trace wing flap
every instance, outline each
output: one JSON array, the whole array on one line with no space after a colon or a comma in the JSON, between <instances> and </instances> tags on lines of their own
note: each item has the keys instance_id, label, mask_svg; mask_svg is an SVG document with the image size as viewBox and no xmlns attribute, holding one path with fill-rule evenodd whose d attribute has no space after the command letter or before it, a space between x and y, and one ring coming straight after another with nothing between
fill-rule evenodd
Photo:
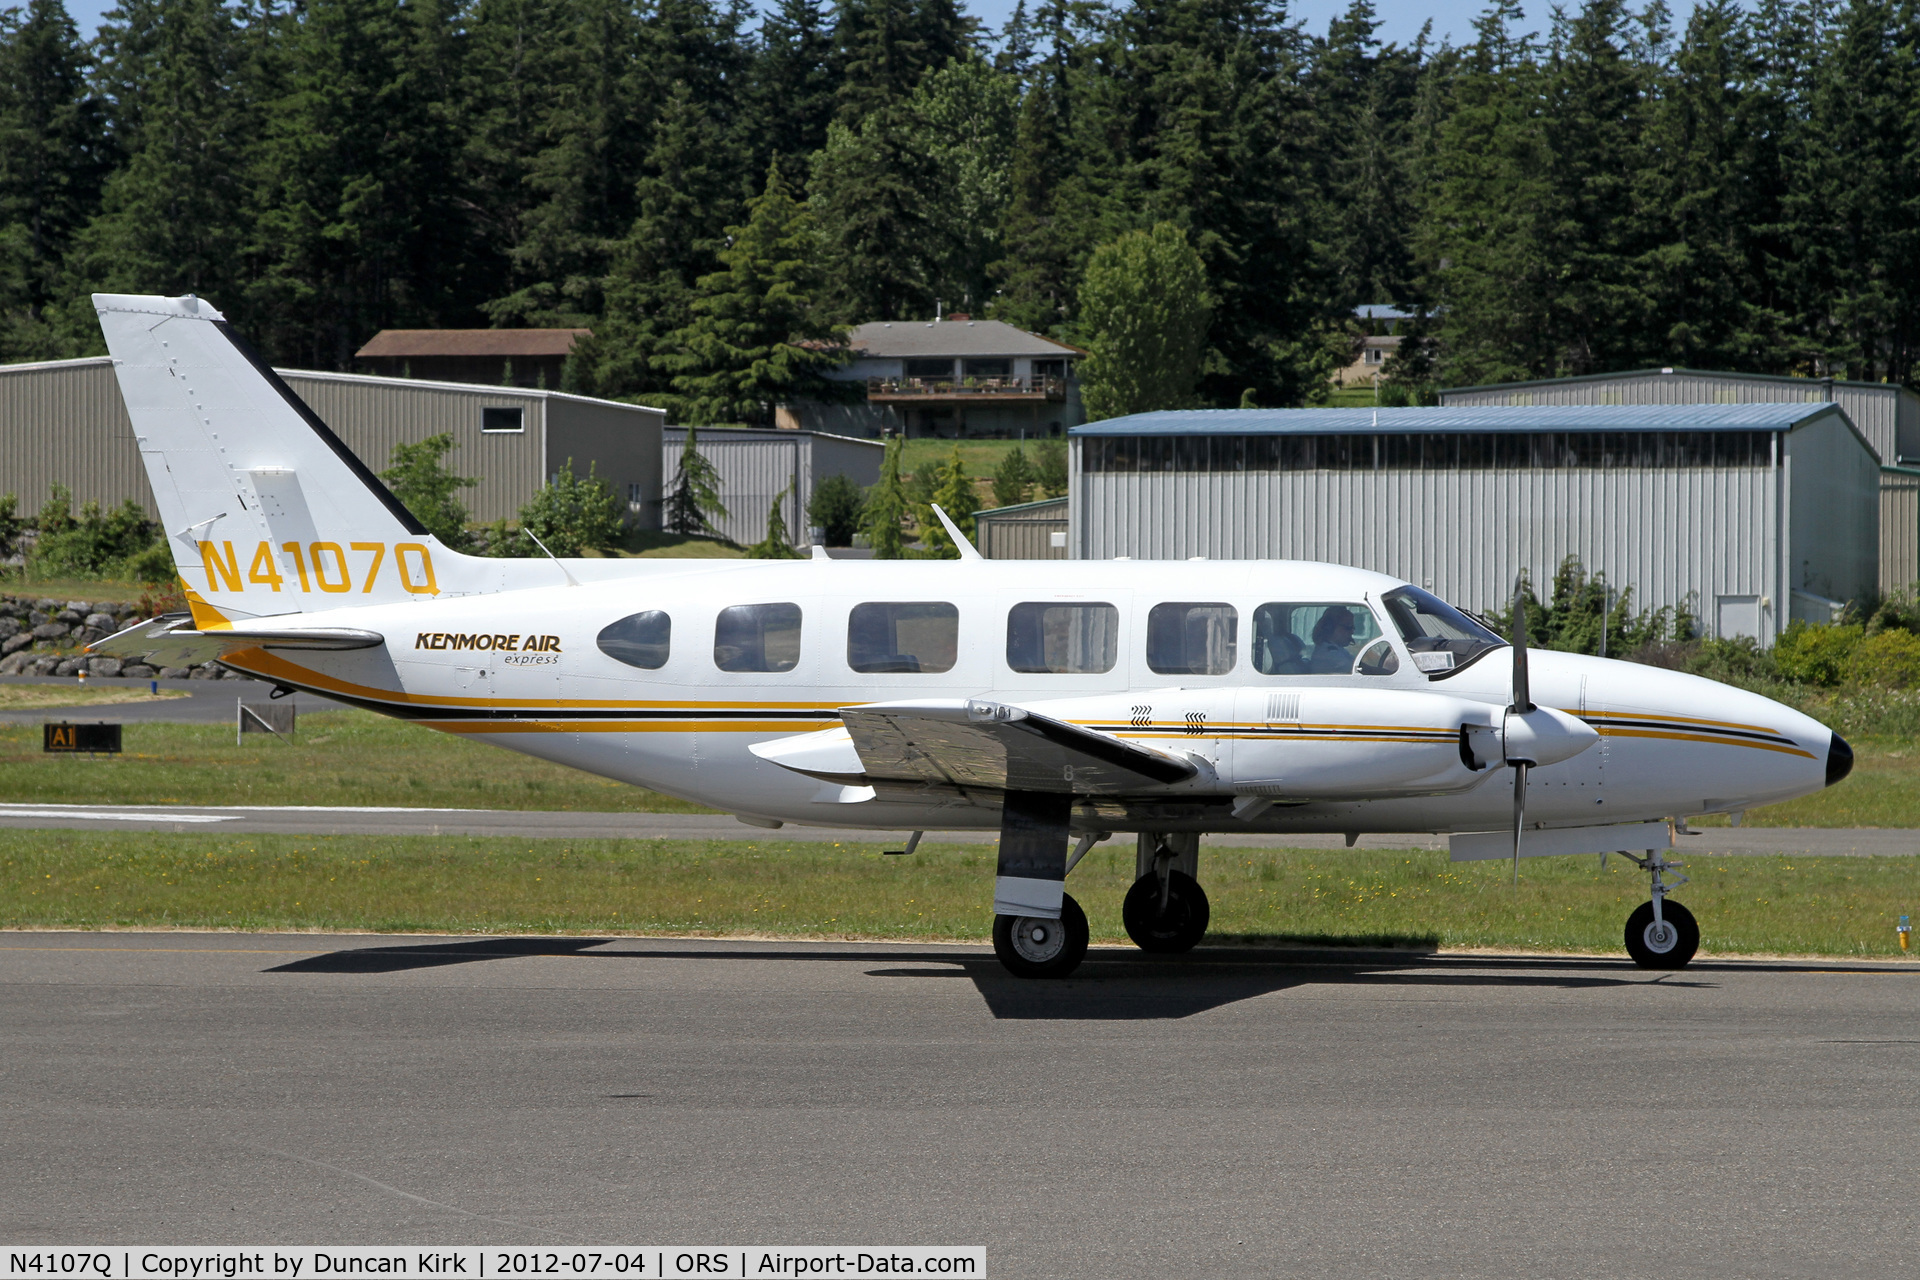
<instances>
[{"instance_id":1,"label":"wing flap","mask_svg":"<svg viewBox=\"0 0 1920 1280\"><path fill-rule=\"evenodd\" d=\"M1160 788L1192 778L1199 771L1190 761L1025 709L983 699L871 704L839 709L867 777L890 782L931 783L967 788L1086 794L1124 794Z\"/></svg>"}]
</instances>

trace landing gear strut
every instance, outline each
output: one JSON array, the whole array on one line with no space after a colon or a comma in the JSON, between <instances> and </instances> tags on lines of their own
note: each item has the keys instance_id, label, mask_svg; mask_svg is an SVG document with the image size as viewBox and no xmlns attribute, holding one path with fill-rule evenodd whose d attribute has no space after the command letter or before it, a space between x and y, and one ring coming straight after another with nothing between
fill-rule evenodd
<instances>
[{"instance_id":1,"label":"landing gear strut","mask_svg":"<svg viewBox=\"0 0 1920 1280\"><path fill-rule=\"evenodd\" d=\"M1697 953L1700 937L1698 925L1690 911L1680 903L1667 900L1666 894L1690 880L1676 871L1671 884L1664 878L1667 872L1682 865L1668 860L1663 849L1651 849L1643 858L1622 850L1622 855L1649 872L1651 879L1651 900L1637 908L1628 918L1625 928L1625 947L1638 967L1662 970L1683 969Z\"/></svg>"},{"instance_id":2,"label":"landing gear strut","mask_svg":"<svg viewBox=\"0 0 1920 1280\"><path fill-rule=\"evenodd\" d=\"M1145 952L1157 954L1180 954L1192 949L1205 934L1210 918L1210 903L1193 873L1197 869L1198 838L1197 834L1142 834L1137 865L1140 874L1122 902L1123 925L1134 942Z\"/></svg>"}]
</instances>

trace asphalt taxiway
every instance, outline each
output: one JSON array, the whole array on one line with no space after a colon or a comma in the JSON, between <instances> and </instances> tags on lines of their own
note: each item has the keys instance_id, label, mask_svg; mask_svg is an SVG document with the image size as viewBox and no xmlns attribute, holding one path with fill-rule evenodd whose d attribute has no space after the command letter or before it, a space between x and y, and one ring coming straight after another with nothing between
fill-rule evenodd
<instances>
[{"instance_id":1,"label":"asphalt taxiway","mask_svg":"<svg viewBox=\"0 0 1920 1280\"><path fill-rule=\"evenodd\" d=\"M997 1276L1800 1276L1890 1273L1909 1265L1920 1222L1913 1158L1920 1079L1920 966L1711 962L1663 976L1605 960L1202 951L1175 963L1099 949L1072 981L1023 984L976 947L595 939L3 933L0 957L0 1237L14 1243L982 1243Z\"/></svg>"}]
</instances>

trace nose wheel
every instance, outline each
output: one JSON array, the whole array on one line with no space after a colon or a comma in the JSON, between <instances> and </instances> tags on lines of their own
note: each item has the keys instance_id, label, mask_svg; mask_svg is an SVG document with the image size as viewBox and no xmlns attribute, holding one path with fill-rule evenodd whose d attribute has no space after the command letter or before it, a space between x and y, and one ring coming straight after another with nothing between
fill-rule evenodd
<instances>
[{"instance_id":1,"label":"nose wheel","mask_svg":"<svg viewBox=\"0 0 1920 1280\"><path fill-rule=\"evenodd\" d=\"M996 955L1004 967L1016 977L1037 979L1065 977L1076 969L1085 957L1089 941L1089 927L1083 911L1071 895L1063 895L1061 917L1057 920L1040 917L1000 914L995 917L993 938Z\"/></svg>"},{"instance_id":2,"label":"nose wheel","mask_svg":"<svg viewBox=\"0 0 1920 1280\"><path fill-rule=\"evenodd\" d=\"M1699 928L1691 912L1681 904L1667 899L1667 894L1690 879L1675 872L1670 883L1666 873L1683 864L1668 861L1663 850L1649 850L1644 858L1623 850L1623 855L1649 872L1651 879L1651 898L1632 912L1625 925L1624 940L1629 955L1641 969L1676 970L1684 968L1695 956L1700 942Z\"/></svg>"}]
</instances>

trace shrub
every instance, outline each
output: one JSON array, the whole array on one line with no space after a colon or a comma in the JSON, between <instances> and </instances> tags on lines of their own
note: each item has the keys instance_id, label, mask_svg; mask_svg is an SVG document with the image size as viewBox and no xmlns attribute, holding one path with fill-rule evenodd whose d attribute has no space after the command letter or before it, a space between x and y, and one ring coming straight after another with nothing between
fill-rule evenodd
<instances>
[{"instance_id":1,"label":"shrub","mask_svg":"<svg viewBox=\"0 0 1920 1280\"><path fill-rule=\"evenodd\" d=\"M859 487L847 475L836 473L817 483L808 507L808 513L811 524L821 529L824 545L831 547L851 547L854 534L858 532L862 497Z\"/></svg>"},{"instance_id":2,"label":"shrub","mask_svg":"<svg viewBox=\"0 0 1920 1280\"><path fill-rule=\"evenodd\" d=\"M57 484L38 518L40 534L32 552L33 572L40 577L95 577L126 570L127 562L148 549L160 531L138 503L128 498L118 507L104 512L96 501L86 503L77 517L71 513L71 493Z\"/></svg>"},{"instance_id":3,"label":"shrub","mask_svg":"<svg viewBox=\"0 0 1920 1280\"><path fill-rule=\"evenodd\" d=\"M576 477L570 457L561 470L519 511L521 530L529 531L557 557L576 557L586 550L609 552L615 550L624 532L623 503L591 464L588 477ZM489 553L502 556L539 554L537 546L526 540L517 539Z\"/></svg>"},{"instance_id":4,"label":"shrub","mask_svg":"<svg viewBox=\"0 0 1920 1280\"><path fill-rule=\"evenodd\" d=\"M1796 620L1779 639L1774 650L1775 665L1781 677L1788 680L1830 687L1840 685L1849 658L1862 639L1864 629L1859 625L1815 625Z\"/></svg>"},{"instance_id":5,"label":"shrub","mask_svg":"<svg viewBox=\"0 0 1920 1280\"><path fill-rule=\"evenodd\" d=\"M1846 682L1854 685L1893 689L1909 689L1920 685L1920 637L1906 630L1890 629L1865 638L1854 648L1845 665Z\"/></svg>"},{"instance_id":6,"label":"shrub","mask_svg":"<svg viewBox=\"0 0 1920 1280\"><path fill-rule=\"evenodd\" d=\"M476 486L477 480L452 474L444 465L444 456L457 445L452 434L439 433L416 443L395 444L388 469L380 473L395 495L443 545L458 551L469 547L465 526L469 514L456 496L461 489Z\"/></svg>"}]
</instances>

